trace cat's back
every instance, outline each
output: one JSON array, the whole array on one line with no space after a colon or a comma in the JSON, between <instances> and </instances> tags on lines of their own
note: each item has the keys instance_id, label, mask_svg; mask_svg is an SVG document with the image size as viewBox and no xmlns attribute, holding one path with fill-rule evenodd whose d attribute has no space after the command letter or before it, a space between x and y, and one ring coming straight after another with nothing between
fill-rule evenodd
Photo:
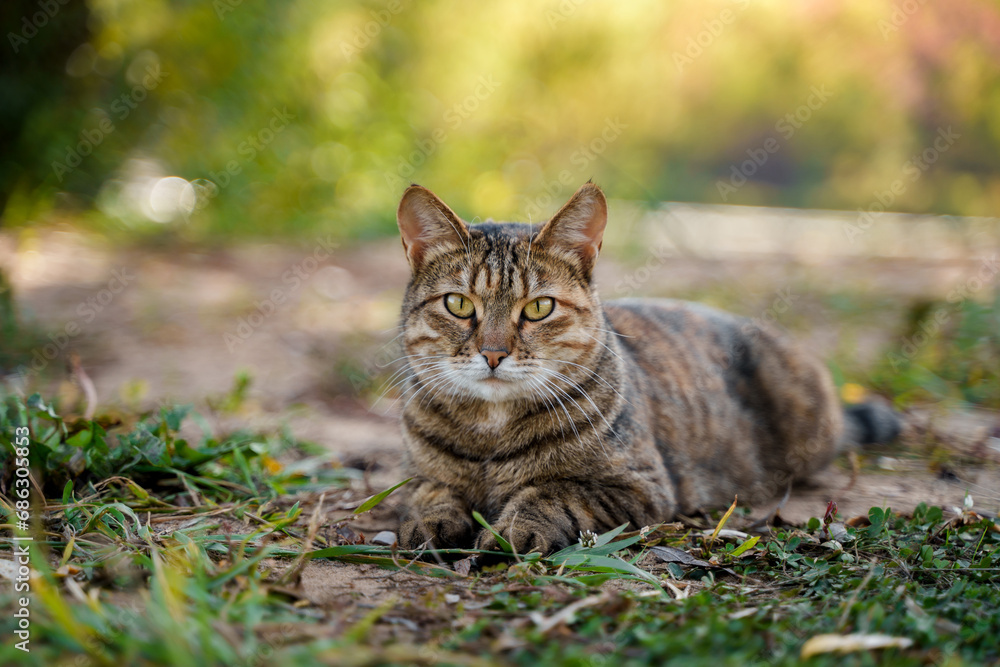
<instances>
[{"instance_id":1,"label":"cat's back","mask_svg":"<svg viewBox=\"0 0 1000 667\"><path fill-rule=\"evenodd\" d=\"M803 350L785 333L765 322L735 315L703 304L672 299L644 299L634 298L611 301L604 304L604 311L620 345L652 377L670 376L673 384L694 386L700 391L728 388L732 393L734 380L741 380L740 384L770 383L772 392L787 383L795 385L795 391L802 390L801 383L808 378L825 400L829 390L825 368L814 356Z\"/></svg>"},{"instance_id":2,"label":"cat's back","mask_svg":"<svg viewBox=\"0 0 1000 667\"><path fill-rule=\"evenodd\" d=\"M638 354L639 359L646 357L682 356L687 354L706 355L713 358L722 352L731 354L745 346L748 339L760 334L760 326L751 320L698 303L674 299L630 298L605 302L604 310L621 343Z\"/></svg>"},{"instance_id":3,"label":"cat's back","mask_svg":"<svg viewBox=\"0 0 1000 667\"><path fill-rule=\"evenodd\" d=\"M757 344L762 332L753 321L702 304L672 299L623 299L604 303L604 310L619 347L634 364L645 394L659 396L661 404L678 403L688 407L693 401L702 404L708 414L717 416L730 410L733 399L743 403L744 394L749 391L762 352ZM768 338L775 332L767 331Z\"/></svg>"},{"instance_id":4,"label":"cat's back","mask_svg":"<svg viewBox=\"0 0 1000 667\"><path fill-rule=\"evenodd\" d=\"M829 372L820 361L775 327L696 303L665 299L626 299L604 303L608 324L616 335L617 346L633 371L633 383L650 411L651 428L669 468L678 472L679 501L683 510L729 502L737 489L754 489L751 495L763 498L780 490L780 486L760 487L765 470L789 470L789 479L826 464L837 450L829 444L838 440L842 424L841 410ZM798 453L796 443L819 443Z\"/></svg>"}]
</instances>

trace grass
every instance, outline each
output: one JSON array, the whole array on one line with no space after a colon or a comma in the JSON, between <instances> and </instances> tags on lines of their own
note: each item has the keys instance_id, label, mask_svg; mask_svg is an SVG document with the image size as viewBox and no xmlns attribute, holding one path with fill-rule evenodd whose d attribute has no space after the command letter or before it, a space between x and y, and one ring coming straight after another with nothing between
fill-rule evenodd
<instances>
[{"instance_id":1,"label":"grass","mask_svg":"<svg viewBox=\"0 0 1000 667\"><path fill-rule=\"evenodd\" d=\"M0 412L0 470L4 470L3 530L12 530L13 437L18 427L28 426L34 479L31 534L30 654L15 649L15 596L10 585L0 591L0 664L49 665L525 664L585 665L650 664L798 665L823 634L843 648L854 634L890 644L887 648L816 654L807 664L980 665L1000 661L1000 527L968 507L955 511L921 505L910 515L873 507L866 517L837 517L834 509L802 526L779 525L751 535L731 531L748 523L739 509L715 520L691 519L638 531L581 536L580 543L549 557L510 554L502 565L478 571L473 565L479 553L463 549L417 554L365 543L351 527L357 517L376 508L396 487L368 495L353 474L332 464L315 448L281 434L213 433L212 420L179 406L142 416L84 418L62 415L38 396L4 398ZM399 578L396 593L371 600L346 595L334 603L317 603L304 593L300 576L310 560L325 560ZM10 561L13 541L2 539L0 556Z\"/></svg>"},{"instance_id":2,"label":"grass","mask_svg":"<svg viewBox=\"0 0 1000 667\"><path fill-rule=\"evenodd\" d=\"M1000 291L996 291L991 301L981 302L963 297L943 302L928 301L915 304L909 311L905 328L897 343L882 358L872 374L872 380L878 388L902 403L915 401L932 402L948 401L954 404L977 405L994 409L1000 408L1000 368L996 363L1000 350Z\"/></svg>"}]
</instances>

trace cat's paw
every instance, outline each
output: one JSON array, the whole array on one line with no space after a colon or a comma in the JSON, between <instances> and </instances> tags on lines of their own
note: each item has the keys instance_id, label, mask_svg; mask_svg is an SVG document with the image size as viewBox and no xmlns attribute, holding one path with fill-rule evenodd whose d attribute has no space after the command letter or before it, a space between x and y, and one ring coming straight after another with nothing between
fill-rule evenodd
<instances>
[{"instance_id":1,"label":"cat's paw","mask_svg":"<svg viewBox=\"0 0 1000 667\"><path fill-rule=\"evenodd\" d=\"M508 541L515 552L521 554L536 552L547 555L566 546L566 539L560 530L553 525L542 521L525 520L520 518L513 520L500 518L493 527L504 539ZM502 552L503 550L493 532L483 528L476 541L476 548L481 550Z\"/></svg>"},{"instance_id":2,"label":"cat's paw","mask_svg":"<svg viewBox=\"0 0 1000 667\"><path fill-rule=\"evenodd\" d=\"M472 542L473 532L473 526L471 518L462 516L457 510L447 511L429 512L419 519L414 518L403 521L399 530L399 546L405 549L417 549L429 540L434 548L466 547Z\"/></svg>"}]
</instances>

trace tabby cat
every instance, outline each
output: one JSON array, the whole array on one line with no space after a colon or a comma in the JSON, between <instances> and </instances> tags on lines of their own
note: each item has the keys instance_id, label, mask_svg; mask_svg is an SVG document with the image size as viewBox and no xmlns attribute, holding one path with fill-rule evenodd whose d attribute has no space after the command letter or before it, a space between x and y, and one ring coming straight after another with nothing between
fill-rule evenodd
<instances>
[{"instance_id":1,"label":"tabby cat","mask_svg":"<svg viewBox=\"0 0 1000 667\"><path fill-rule=\"evenodd\" d=\"M401 320L407 369L403 431L412 475L398 539L402 547L415 548L429 541L437 547L499 548L492 533L479 528L470 513L478 510L519 553L554 551L575 542L582 531L604 531L628 522L634 528L670 520L676 514L729 505L738 493L742 502L759 502L825 466L853 443L890 439L898 426L895 418L870 405L844 413L826 368L776 330L701 305L670 300L630 299L601 304L591 278L608 216L605 197L597 186L587 182L546 224L484 223L469 226L429 190L413 184L404 194L396 216L412 274L403 302Z\"/></svg>"}]
</instances>

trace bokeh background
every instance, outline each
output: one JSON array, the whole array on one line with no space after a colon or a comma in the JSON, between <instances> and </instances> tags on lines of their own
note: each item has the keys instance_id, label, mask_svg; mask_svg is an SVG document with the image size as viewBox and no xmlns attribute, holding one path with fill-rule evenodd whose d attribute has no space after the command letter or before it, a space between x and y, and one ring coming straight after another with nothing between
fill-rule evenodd
<instances>
[{"instance_id":1,"label":"bokeh background","mask_svg":"<svg viewBox=\"0 0 1000 667\"><path fill-rule=\"evenodd\" d=\"M847 0L694 2L512 1L489 3L383 1L99 0L7 0L2 8L5 36L0 113L2 223L9 229L65 215L104 233L172 235L195 240L308 234L320 229L347 239L393 233L393 209L403 184L415 179L434 188L460 211L518 219L548 215L579 183L593 177L615 197L652 203L666 200L853 210L869 204L948 127L961 138L894 201L889 210L988 217L1000 208L1000 8L992 1ZM770 137L779 147L733 191L719 190Z\"/></svg>"},{"instance_id":2,"label":"bokeh background","mask_svg":"<svg viewBox=\"0 0 1000 667\"><path fill-rule=\"evenodd\" d=\"M35 385L64 372L74 352L104 401L194 400L241 385L277 412L292 404L348 400L369 409L391 371L393 326L408 272L395 238L395 202L411 180L431 187L467 219L546 219L587 178L600 183L612 199L612 219L599 278L604 296L647 295L696 299L789 328L829 362L847 398L877 391L904 406L920 401L960 408L1000 406L996 211L1000 209L1000 5L993 1L848 0L679 2L574 0L463 3L443 1L9 0L3 3L4 51L0 76L0 324L0 366L6 376ZM108 291L117 270L137 277L120 291Z\"/></svg>"}]
</instances>

